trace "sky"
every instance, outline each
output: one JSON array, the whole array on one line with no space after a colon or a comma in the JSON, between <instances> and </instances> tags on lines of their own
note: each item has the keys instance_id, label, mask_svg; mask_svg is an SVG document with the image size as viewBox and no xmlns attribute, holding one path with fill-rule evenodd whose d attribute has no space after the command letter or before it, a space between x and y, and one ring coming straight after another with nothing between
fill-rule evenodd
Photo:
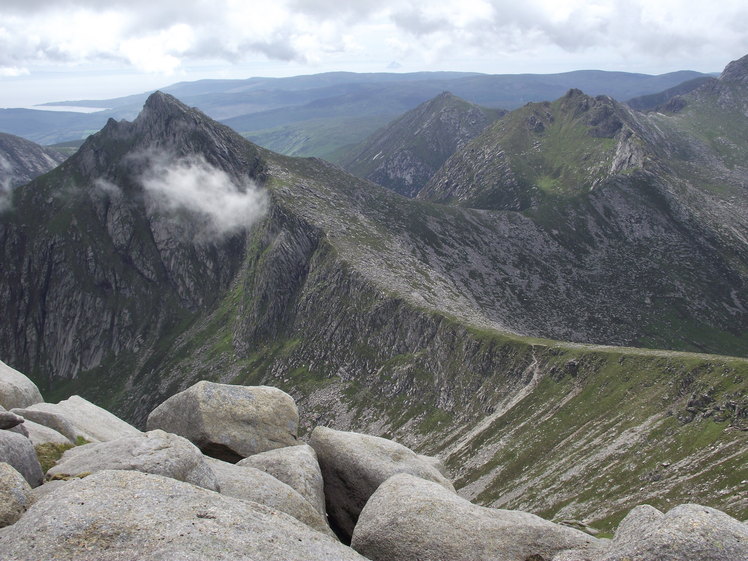
<instances>
[{"instance_id":1,"label":"sky","mask_svg":"<svg viewBox=\"0 0 748 561\"><path fill-rule=\"evenodd\" d=\"M109 98L152 90L177 82L209 78L247 78L255 76L288 76L340 70L359 72L404 72L440 70L472 71L496 74L560 72L583 69L615 70L656 74L685 69L718 73L727 63L748 53L748 3L743 0L365 0L41 0L0 0L0 107L22 107L50 101Z\"/></svg>"}]
</instances>

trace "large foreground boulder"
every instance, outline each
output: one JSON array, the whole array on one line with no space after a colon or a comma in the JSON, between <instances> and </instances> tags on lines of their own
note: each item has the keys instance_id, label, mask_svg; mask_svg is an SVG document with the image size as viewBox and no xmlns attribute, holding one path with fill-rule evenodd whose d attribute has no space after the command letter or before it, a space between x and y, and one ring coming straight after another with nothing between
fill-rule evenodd
<instances>
[{"instance_id":1,"label":"large foreground boulder","mask_svg":"<svg viewBox=\"0 0 748 561\"><path fill-rule=\"evenodd\" d=\"M8 410L18 407L24 407L44 401L37 387L28 377L0 361L0 405Z\"/></svg>"},{"instance_id":2,"label":"large foreground boulder","mask_svg":"<svg viewBox=\"0 0 748 561\"><path fill-rule=\"evenodd\" d=\"M432 465L404 446L387 439L351 432L338 431L325 427L316 427L312 433L310 443L317 454L324 481L325 496L330 525L342 540L348 543L361 511L371 496L383 482L398 473L407 473L436 483L453 494L453 485Z\"/></svg>"},{"instance_id":3,"label":"large foreground boulder","mask_svg":"<svg viewBox=\"0 0 748 561\"><path fill-rule=\"evenodd\" d=\"M130 436L141 434L139 430L125 422L106 410L90 402L79 396L75 395L56 404L44 403L38 403L27 408L33 411L41 411L56 414L68 420L79 431L75 434L82 437L91 442L101 442L113 440L125 436Z\"/></svg>"},{"instance_id":4,"label":"large foreground boulder","mask_svg":"<svg viewBox=\"0 0 748 561\"><path fill-rule=\"evenodd\" d=\"M324 486L323 478L316 453L309 445L304 444L297 446L285 447L253 455L241 461L236 465L249 466L261 470L271 475L294 489L304 497L322 516L326 517Z\"/></svg>"},{"instance_id":5,"label":"large foreground boulder","mask_svg":"<svg viewBox=\"0 0 748 561\"><path fill-rule=\"evenodd\" d=\"M693 504L685 504L676 507L664 514L650 506L645 505L634 508L620 524L605 554L593 559L601 561L727 561L748 560L748 526L716 509Z\"/></svg>"},{"instance_id":6,"label":"large foreground boulder","mask_svg":"<svg viewBox=\"0 0 748 561\"><path fill-rule=\"evenodd\" d=\"M193 442L207 455L234 463L247 456L273 449L297 444L298 410L292 397L277 388L262 386L253 387L230 385L202 381L169 398L150 413L147 422L148 431L158 428L183 436Z\"/></svg>"},{"instance_id":7,"label":"large foreground boulder","mask_svg":"<svg viewBox=\"0 0 748 561\"><path fill-rule=\"evenodd\" d=\"M43 473L32 442L25 436L3 429L0 433L0 462L8 463L24 477L31 487L39 486L43 481Z\"/></svg>"},{"instance_id":8,"label":"large foreground boulder","mask_svg":"<svg viewBox=\"0 0 748 561\"><path fill-rule=\"evenodd\" d=\"M190 442L182 437L159 430L149 432L105 442L88 444L67 450L57 464L47 471L48 478L64 478L75 477L104 470L131 470L160 475L189 483L212 490L219 490L218 481L200 451Z\"/></svg>"},{"instance_id":9,"label":"large foreground boulder","mask_svg":"<svg viewBox=\"0 0 748 561\"><path fill-rule=\"evenodd\" d=\"M0 462L0 528L7 526L16 522L31 504L32 500L32 490L30 486L23 476L9 464L4 462Z\"/></svg>"},{"instance_id":10,"label":"large foreground boulder","mask_svg":"<svg viewBox=\"0 0 748 561\"><path fill-rule=\"evenodd\" d=\"M0 549L3 561L37 561L45 558L60 561L200 561L366 561L360 555L330 537L309 528L290 516L252 502L235 499L168 478L129 471L106 471L67 483L61 488L40 498L12 528L0 531Z\"/></svg>"},{"instance_id":11,"label":"large foreground boulder","mask_svg":"<svg viewBox=\"0 0 748 561\"><path fill-rule=\"evenodd\" d=\"M372 561L506 561L549 560L559 551L572 549L583 550L597 545L598 540L580 531L555 524L528 513L488 508L477 506L436 484L408 474L399 474L389 479L374 493L361 513L352 538L352 547Z\"/></svg>"},{"instance_id":12,"label":"large foreground boulder","mask_svg":"<svg viewBox=\"0 0 748 561\"><path fill-rule=\"evenodd\" d=\"M327 524L326 517L318 512L311 504L294 489L265 472L248 466L241 466L214 459L209 459L208 463L218 479L221 494L240 499L253 501L288 514L312 528L330 535L334 535Z\"/></svg>"}]
</instances>

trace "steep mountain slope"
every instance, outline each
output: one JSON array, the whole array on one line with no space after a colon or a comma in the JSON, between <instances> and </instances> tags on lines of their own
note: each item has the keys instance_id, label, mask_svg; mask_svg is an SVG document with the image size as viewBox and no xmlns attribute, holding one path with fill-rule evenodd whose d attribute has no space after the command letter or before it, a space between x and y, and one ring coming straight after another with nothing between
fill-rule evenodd
<instances>
[{"instance_id":1,"label":"steep mountain slope","mask_svg":"<svg viewBox=\"0 0 748 561\"><path fill-rule=\"evenodd\" d=\"M375 133L361 144L350 149L347 154L339 159L340 165L355 175L372 181L406 196L415 196L431 177L456 150L483 131L487 126L505 113L505 111L483 108L464 101L448 92L444 92L435 98L422 104Z\"/></svg>"},{"instance_id":2,"label":"steep mountain slope","mask_svg":"<svg viewBox=\"0 0 748 561\"><path fill-rule=\"evenodd\" d=\"M746 264L748 260L748 193L744 186L748 176L744 151L748 121L744 109L748 90L726 74L717 82L711 82L682 98L674 98L681 110L675 113L642 115L606 97L591 98L574 89L554 103L531 104L510 114L452 157L417 197L482 209L519 210L548 235L568 249L576 266L593 274L585 279L564 275L566 286L595 279L589 286L594 298L613 304L604 313L623 343L744 355L748 352L746 333ZM543 335L578 340L615 341L589 333L581 338L545 331ZM581 303L577 309L583 313L606 306ZM595 276L596 270L610 276Z\"/></svg>"},{"instance_id":3,"label":"steep mountain slope","mask_svg":"<svg viewBox=\"0 0 748 561\"><path fill-rule=\"evenodd\" d=\"M639 501L662 506L690 499L745 517L747 508L740 469L746 463L745 422L748 359L568 344L519 336L511 332L559 329L564 319L575 336L589 339L607 324L606 337L619 337L618 327L605 317L616 306L635 307L634 290L606 302L603 287L592 289L616 255L590 273L590 263L581 263L565 241L521 213L480 211L411 200L356 178L321 160L289 158L265 151L168 96L156 94L135 122L110 123L57 170L15 191L13 209L1 215L0 240L4 268L0 276L0 305L5 322L0 326L0 358L32 375L50 400L76 391L139 422L164 398L202 378L235 383L272 383L298 399L305 425L324 424L393 436L421 450L442 453L452 466L467 466L458 474L465 493L491 504L519 505L550 516L586 518L606 526ZM164 163L196 199L205 192L210 200L222 197L216 177L229 179L234 193L252 193L247 180L263 185L266 212L262 218L218 233L210 206L164 206L155 187L171 176L159 167ZM548 494L534 489L534 484L548 485Z\"/></svg>"},{"instance_id":4,"label":"steep mountain slope","mask_svg":"<svg viewBox=\"0 0 748 561\"><path fill-rule=\"evenodd\" d=\"M38 145L22 138L12 135L0 133L0 195L12 188L26 183L38 176L49 171L64 161L65 156L59 152Z\"/></svg>"}]
</instances>

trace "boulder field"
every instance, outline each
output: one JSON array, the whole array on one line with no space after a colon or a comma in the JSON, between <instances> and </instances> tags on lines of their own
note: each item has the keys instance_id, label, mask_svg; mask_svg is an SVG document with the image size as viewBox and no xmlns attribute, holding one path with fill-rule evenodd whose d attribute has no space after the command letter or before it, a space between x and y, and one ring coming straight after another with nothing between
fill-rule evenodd
<instances>
[{"instance_id":1,"label":"boulder field","mask_svg":"<svg viewBox=\"0 0 748 561\"><path fill-rule=\"evenodd\" d=\"M665 513L645 504L634 508L620 524L612 539L602 539L526 512L480 507L458 496L439 459L422 456L388 439L317 426L306 444L298 438L298 414L293 398L276 388L233 386L203 381L168 399L151 413L144 433L77 395L57 404L44 403L30 379L0 363L0 555L3 561L40 560L263 560L480 561L744 561L748 558L748 526L718 510L694 504L680 505Z\"/></svg>"}]
</instances>

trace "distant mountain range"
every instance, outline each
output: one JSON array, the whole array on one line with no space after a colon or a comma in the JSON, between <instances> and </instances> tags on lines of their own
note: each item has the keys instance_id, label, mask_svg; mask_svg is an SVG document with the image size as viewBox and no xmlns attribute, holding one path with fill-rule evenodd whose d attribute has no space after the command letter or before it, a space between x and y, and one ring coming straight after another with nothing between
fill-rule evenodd
<instances>
[{"instance_id":1,"label":"distant mountain range","mask_svg":"<svg viewBox=\"0 0 748 561\"><path fill-rule=\"evenodd\" d=\"M488 107L510 110L529 102L556 99L571 88L579 88L591 95L605 94L619 100L656 93L706 75L690 71L681 71L656 76L622 72L576 71L549 75L489 75L453 72L429 72L405 74L360 74L340 72L285 78L253 78L246 80L207 80L174 84L163 89L186 103L227 124L249 139L267 148L289 155L317 156L337 161L342 149L356 144L395 118L444 91L448 91L470 102ZM18 135L41 144L51 144L84 138L102 127L108 118L134 119L149 93L106 100L68 100L49 105L101 107L104 111L91 114L37 111L26 109L0 109L0 131Z\"/></svg>"}]
</instances>

